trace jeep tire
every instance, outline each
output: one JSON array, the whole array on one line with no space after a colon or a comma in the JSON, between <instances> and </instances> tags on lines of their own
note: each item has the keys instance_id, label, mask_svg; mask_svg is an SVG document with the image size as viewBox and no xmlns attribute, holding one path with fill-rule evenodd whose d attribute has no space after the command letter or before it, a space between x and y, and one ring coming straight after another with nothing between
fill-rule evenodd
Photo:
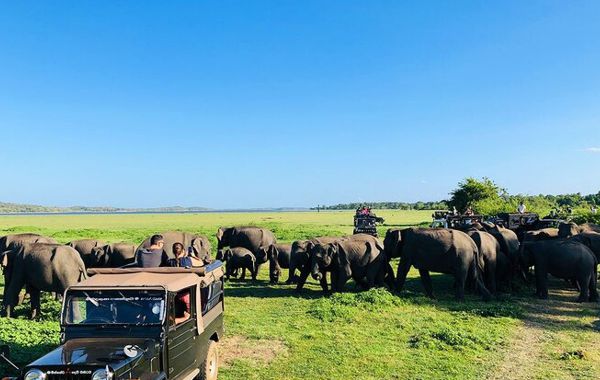
<instances>
[{"instance_id":1,"label":"jeep tire","mask_svg":"<svg viewBox=\"0 0 600 380\"><path fill-rule=\"evenodd\" d=\"M207 354L202 363L199 369L200 371L198 378L200 380L217 380L219 362L217 342L210 339L207 350Z\"/></svg>"}]
</instances>

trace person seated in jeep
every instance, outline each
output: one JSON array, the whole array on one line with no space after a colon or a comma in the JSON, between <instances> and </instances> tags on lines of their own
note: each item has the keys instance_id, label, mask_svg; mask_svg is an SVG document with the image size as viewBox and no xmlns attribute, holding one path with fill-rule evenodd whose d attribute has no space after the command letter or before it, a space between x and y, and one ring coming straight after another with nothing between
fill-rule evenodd
<instances>
[{"instance_id":1,"label":"person seated in jeep","mask_svg":"<svg viewBox=\"0 0 600 380\"><path fill-rule=\"evenodd\" d=\"M172 245L172 250L176 258L171 258L167 259L164 266L171 267L181 267L190 268L195 265L193 265L192 259L187 253L184 248L183 243L177 242Z\"/></svg>"},{"instance_id":2,"label":"person seated in jeep","mask_svg":"<svg viewBox=\"0 0 600 380\"><path fill-rule=\"evenodd\" d=\"M186 321L190 318L190 294L189 290L179 292L176 296L174 305L175 309L174 311L175 313L175 318L174 320L176 325Z\"/></svg>"},{"instance_id":3,"label":"person seated in jeep","mask_svg":"<svg viewBox=\"0 0 600 380\"><path fill-rule=\"evenodd\" d=\"M168 258L166 254L163 249L164 244L164 240L162 235L153 235L150 240L150 247L140 249L136 254L135 262L136 262L138 267L146 268L150 268L163 266L167 263Z\"/></svg>"}]
</instances>

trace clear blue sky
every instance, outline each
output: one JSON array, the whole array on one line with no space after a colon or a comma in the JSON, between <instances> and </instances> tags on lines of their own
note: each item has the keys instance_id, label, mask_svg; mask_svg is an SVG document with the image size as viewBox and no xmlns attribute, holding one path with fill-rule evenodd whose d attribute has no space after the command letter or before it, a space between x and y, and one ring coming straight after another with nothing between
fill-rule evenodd
<instances>
[{"instance_id":1,"label":"clear blue sky","mask_svg":"<svg viewBox=\"0 0 600 380\"><path fill-rule=\"evenodd\" d=\"M1 200L51 205L108 205L130 207L179 205L223 208L305 206L352 201L403 200L440 200L466 176L488 176L513 193L598 192L600 181L600 1L432 2L376 1L241 1L144 1L4 2L0 7L0 132Z\"/></svg>"}]
</instances>

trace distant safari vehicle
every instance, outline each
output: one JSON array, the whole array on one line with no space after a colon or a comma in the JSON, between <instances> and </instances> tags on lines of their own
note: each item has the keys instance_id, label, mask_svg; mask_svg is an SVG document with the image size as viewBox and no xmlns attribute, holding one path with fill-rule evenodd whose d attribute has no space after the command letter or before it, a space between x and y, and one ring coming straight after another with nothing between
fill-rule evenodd
<instances>
[{"instance_id":1,"label":"distant safari vehicle","mask_svg":"<svg viewBox=\"0 0 600 380\"><path fill-rule=\"evenodd\" d=\"M377 231L376 227L378 223L383 223L385 222L384 218L378 217L372 212L370 208L366 207L358 208L354 217L354 227L353 234L357 234L362 233L371 235L377 237Z\"/></svg>"},{"instance_id":2,"label":"distant safari vehicle","mask_svg":"<svg viewBox=\"0 0 600 380\"><path fill-rule=\"evenodd\" d=\"M56 380L181 379L217 379L219 357L217 345L224 333L223 320L224 303L223 292L223 267L219 260L201 268L143 268L89 269L90 278L67 289L63 302L61 318L61 346L23 368L16 380ZM6 357L7 347L2 350Z\"/></svg>"},{"instance_id":3,"label":"distant safari vehicle","mask_svg":"<svg viewBox=\"0 0 600 380\"><path fill-rule=\"evenodd\" d=\"M504 227L512 230L521 238L525 232L529 231L542 229L544 228L557 227L560 223L565 222L565 219L557 218L545 218L541 219L537 213L530 212L528 213L501 213L495 218L491 220L493 222Z\"/></svg>"},{"instance_id":4,"label":"distant safari vehicle","mask_svg":"<svg viewBox=\"0 0 600 380\"><path fill-rule=\"evenodd\" d=\"M468 229L471 225L483 222L483 215L455 215L449 211L435 211L432 215L433 220L430 226L432 228L450 228L463 230Z\"/></svg>"}]
</instances>

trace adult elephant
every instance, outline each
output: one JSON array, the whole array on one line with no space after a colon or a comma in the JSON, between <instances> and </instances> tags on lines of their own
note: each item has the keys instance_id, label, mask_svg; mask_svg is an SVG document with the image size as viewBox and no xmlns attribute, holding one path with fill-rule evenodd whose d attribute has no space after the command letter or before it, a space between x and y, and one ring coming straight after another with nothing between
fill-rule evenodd
<instances>
[{"instance_id":1,"label":"adult elephant","mask_svg":"<svg viewBox=\"0 0 600 380\"><path fill-rule=\"evenodd\" d=\"M211 254L211 245L207 237L205 236L187 232L173 231L158 233L163 237L164 243L163 251L167 254L169 258L175 258L172 248L174 243L182 243L186 250L191 246L195 256L204 261L210 260ZM141 243L136 250L136 252L144 248L150 247L150 243L151 235Z\"/></svg>"},{"instance_id":2,"label":"adult elephant","mask_svg":"<svg viewBox=\"0 0 600 380\"><path fill-rule=\"evenodd\" d=\"M577 241L569 240L548 240L544 241L525 241L521 246L520 250L522 265L527 268L533 265L535 269L536 287L536 295L542 299L548 298L547 274L551 274L555 277L570 280L575 279L580 292L577 302L598 301L598 294L596 288L598 261L592 251L585 245Z\"/></svg>"},{"instance_id":3,"label":"adult elephant","mask_svg":"<svg viewBox=\"0 0 600 380\"><path fill-rule=\"evenodd\" d=\"M218 250L227 247L242 247L248 249L256 255L261 248L267 248L271 245L277 243L275 235L268 229L256 227L247 227L241 226L239 227L219 228L216 235L218 243ZM266 262L266 256L264 262Z\"/></svg>"},{"instance_id":4,"label":"adult elephant","mask_svg":"<svg viewBox=\"0 0 600 380\"><path fill-rule=\"evenodd\" d=\"M587 246L594 254L600 263L600 233L595 232L591 231L584 231L573 236L568 239L570 241L576 241L581 243Z\"/></svg>"},{"instance_id":5,"label":"adult elephant","mask_svg":"<svg viewBox=\"0 0 600 380\"><path fill-rule=\"evenodd\" d=\"M105 241L93 239L80 239L78 240L74 240L66 244L66 245L74 248L80 255L83 261L86 268L92 268L101 266L97 254L98 251L94 248L102 247L106 245Z\"/></svg>"},{"instance_id":6,"label":"adult elephant","mask_svg":"<svg viewBox=\"0 0 600 380\"><path fill-rule=\"evenodd\" d=\"M261 248L261 251L266 251L267 257L269 261L269 270L270 284L277 284L282 274L282 269L290 269L290 261L292 245L290 244L274 244L266 248ZM263 252L261 255L265 253Z\"/></svg>"},{"instance_id":7,"label":"adult elephant","mask_svg":"<svg viewBox=\"0 0 600 380\"><path fill-rule=\"evenodd\" d=\"M260 266L268 261L267 254L262 248L267 248L272 245L277 243L275 235L268 229L256 227L242 227L219 228L216 235L218 243L218 249L222 249L226 247L242 247L248 249L255 255L256 261L256 271L257 273Z\"/></svg>"},{"instance_id":8,"label":"adult elephant","mask_svg":"<svg viewBox=\"0 0 600 380\"><path fill-rule=\"evenodd\" d=\"M587 223L580 225L575 224L577 223L571 222L566 223L560 223L558 229L559 230L558 235L562 238L566 238L577 235L584 232L593 232L600 233L600 226L595 224Z\"/></svg>"},{"instance_id":9,"label":"adult elephant","mask_svg":"<svg viewBox=\"0 0 600 380\"><path fill-rule=\"evenodd\" d=\"M96 266L103 267L117 268L131 264L135 261L136 248L134 244L123 243L116 243L106 244L102 246L94 247L92 250L92 255L96 260Z\"/></svg>"},{"instance_id":10,"label":"adult elephant","mask_svg":"<svg viewBox=\"0 0 600 380\"><path fill-rule=\"evenodd\" d=\"M524 233L523 237L523 241L537 241L555 239L559 238L559 228L543 228L543 229L528 231Z\"/></svg>"},{"instance_id":11,"label":"adult elephant","mask_svg":"<svg viewBox=\"0 0 600 380\"><path fill-rule=\"evenodd\" d=\"M11 249L15 249L24 244L29 243L34 243L38 242L41 243L54 244L58 244L54 239L37 234L29 233L22 233L20 234L12 234L0 237L0 255ZM4 274L5 281L4 282L4 294L6 294L6 290L11 279L10 273L5 271ZM28 288L26 292L29 292Z\"/></svg>"},{"instance_id":12,"label":"adult elephant","mask_svg":"<svg viewBox=\"0 0 600 380\"><path fill-rule=\"evenodd\" d=\"M318 244L327 244L335 242L344 238L338 237L319 237L308 240L304 240L296 241L292 243L290 255L289 276L286 282L288 284L297 283L296 290L300 291L303 287L310 273L310 259L313 248ZM323 276L319 283L324 291L328 291L328 284L325 276ZM299 276L294 275L297 269L299 272Z\"/></svg>"},{"instance_id":13,"label":"adult elephant","mask_svg":"<svg viewBox=\"0 0 600 380\"><path fill-rule=\"evenodd\" d=\"M512 279L518 274L520 269L519 262L519 249L520 243L517 234L511 230L497 225L493 225L485 230L489 233L497 240L500 245L500 250L504 255L508 261L509 266L508 271L506 274L506 279L508 283L509 289L512 287ZM503 268L504 264L501 264L501 268Z\"/></svg>"},{"instance_id":14,"label":"adult elephant","mask_svg":"<svg viewBox=\"0 0 600 380\"><path fill-rule=\"evenodd\" d=\"M321 280L325 272L331 272L331 286L333 291L342 291L346 282L352 278L365 289L384 285L387 263L386 257L383 251L383 247L377 239L369 235L360 236L355 235L351 237L330 244L317 244L313 249L311 260L311 274L314 279Z\"/></svg>"},{"instance_id":15,"label":"adult elephant","mask_svg":"<svg viewBox=\"0 0 600 380\"><path fill-rule=\"evenodd\" d=\"M490 233L483 231L472 230L466 232L476 244L479 251L479 264L483 269L483 276L485 285L492 294L496 294L498 286L500 281L509 277L510 271L510 265L508 256L502 250L499 241Z\"/></svg>"},{"instance_id":16,"label":"adult elephant","mask_svg":"<svg viewBox=\"0 0 600 380\"><path fill-rule=\"evenodd\" d=\"M78 252L72 247L56 244L32 243L26 243L16 246L1 254L0 260L6 277L7 275L11 278L5 291L4 302L4 314L9 318L18 300L20 292L25 285L30 293L31 305L31 318L34 318L40 314L40 292L45 291L63 294L68 287L86 278L86 270L83 262Z\"/></svg>"},{"instance_id":17,"label":"adult elephant","mask_svg":"<svg viewBox=\"0 0 600 380\"><path fill-rule=\"evenodd\" d=\"M449 229L408 228L401 230L388 230L384 242L386 253L389 257L400 257L396 281L397 290L402 290L409 270L413 266L418 269L427 296L434 298L429 271L448 274L452 274L455 278L456 298L460 300L464 300L464 291L467 278L470 273L485 301L492 297L481 279L482 269L479 264L479 252L476 244L467 234L461 231Z\"/></svg>"},{"instance_id":18,"label":"adult elephant","mask_svg":"<svg viewBox=\"0 0 600 380\"><path fill-rule=\"evenodd\" d=\"M22 233L20 234L12 234L0 237L0 253L1 253L7 250L13 245L20 245L26 243L33 243L37 242L42 243L55 244L57 243L54 239L37 234L29 233Z\"/></svg>"}]
</instances>

